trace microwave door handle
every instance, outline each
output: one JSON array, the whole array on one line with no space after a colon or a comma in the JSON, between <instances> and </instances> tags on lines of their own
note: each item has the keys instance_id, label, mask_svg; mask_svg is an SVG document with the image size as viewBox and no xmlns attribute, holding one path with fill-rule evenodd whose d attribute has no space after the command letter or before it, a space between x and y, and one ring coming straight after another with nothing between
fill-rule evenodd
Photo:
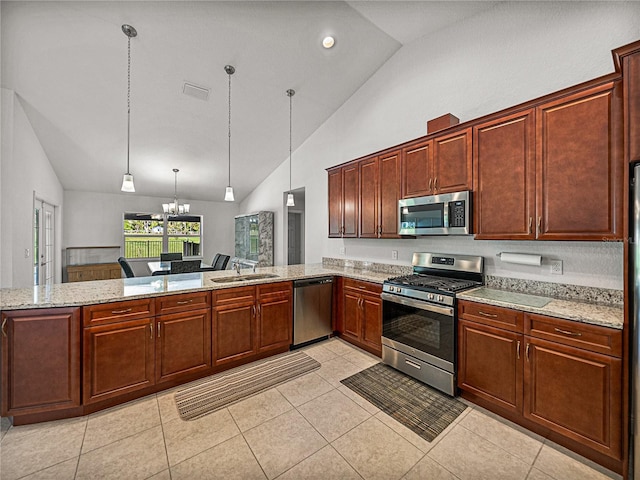
<instances>
[{"instance_id":1,"label":"microwave door handle","mask_svg":"<svg viewBox=\"0 0 640 480\"><path fill-rule=\"evenodd\" d=\"M445 228L449 228L449 202L444 202L443 205L443 227Z\"/></svg>"}]
</instances>

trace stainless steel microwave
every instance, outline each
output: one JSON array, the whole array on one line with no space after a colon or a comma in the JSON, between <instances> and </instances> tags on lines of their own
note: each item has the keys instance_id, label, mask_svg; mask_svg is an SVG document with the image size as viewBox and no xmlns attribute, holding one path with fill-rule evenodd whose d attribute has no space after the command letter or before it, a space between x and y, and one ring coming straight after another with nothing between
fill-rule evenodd
<instances>
[{"instance_id":1,"label":"stainless steel microwave","mask_svg":"<svg viewBox=\"0 0 640 480\"><path fill-rule=\"evenodd\" d=\"M412 198L399 200L398 235L467 235L472 233L471 214L471 191L466 191Z\"/></svg>"}]
</instances>

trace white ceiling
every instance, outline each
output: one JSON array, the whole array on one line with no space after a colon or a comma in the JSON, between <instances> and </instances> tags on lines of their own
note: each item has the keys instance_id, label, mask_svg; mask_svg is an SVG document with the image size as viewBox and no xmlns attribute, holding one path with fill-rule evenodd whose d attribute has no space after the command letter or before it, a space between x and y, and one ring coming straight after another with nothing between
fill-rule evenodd
<instances>
[{"instance_id":1,"label":"white ceiling","mask_svg":"<svg viewBox=\"0 0 640 480\"><path fill-rule=\"evenodd\" d=\"M127 23L137 28L138 36L131 41L131 173L135 176L136 194L172 197L174 185L173 168L179 168L178 187L180 199L222 201L228 174L228 78L223 67L229 63L237 68L232 78L232 121L231 182L240 201L289 155L289 100L284 91L293 87L293 146L294 150L328 118L403 45L491 7L499 2L405 2L401 1L305 2L209 2L89 1L61 2L1 1L2 87L16 91L64 189L118 193L126 166L127 40L120 26ZM184 81L212 89L207 102L182 94ZM327 33L336 36L335 48L325 51L319 43Z\"/></svg>"}]
</instances>

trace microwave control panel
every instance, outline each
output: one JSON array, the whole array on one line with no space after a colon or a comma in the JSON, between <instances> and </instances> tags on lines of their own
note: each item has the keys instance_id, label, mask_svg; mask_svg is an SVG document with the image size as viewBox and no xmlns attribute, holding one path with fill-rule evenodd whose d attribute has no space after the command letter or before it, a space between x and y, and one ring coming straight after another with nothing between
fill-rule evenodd
<instances>
[{"instance_id":1,"label":"microwave control panel","mask_svg":"<svg viewBox=\"0 0 640 480\"><path fill-rule=\"evenodd\" d=\"M465 227L465 202L464 200L449 202L450 214L449 227Z\"/></svg>"}]
</instances>

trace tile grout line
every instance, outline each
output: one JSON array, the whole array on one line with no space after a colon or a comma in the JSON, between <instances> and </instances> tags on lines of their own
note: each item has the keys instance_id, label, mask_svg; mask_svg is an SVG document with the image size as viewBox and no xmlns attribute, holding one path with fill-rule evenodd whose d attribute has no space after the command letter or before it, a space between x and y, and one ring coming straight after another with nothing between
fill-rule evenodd
<instances>
[{"instance_id":1,"label":"tile grout line","mask_svg":"<svg viewBox=\"0 0 640 480\"><path fill-rule=\"evenodd\" d=\"M156 406L158 410L158 414L160 419L160 426L164 445L167 464L167 468L169 473L169 479L171 480L172 478L171 466L169 462L169 458L167 444L164 429L164 425L161 412L157 393L155 394L156 402ZM155 474L160 473L159 471Z\"/></svg>"},{"instance_id":2,"label":"tile grout line","mask_svg":"<svg viewBox=\"0 0 640 480\"><path fill-rule=\"evenodd\" d=\"M82 449L86 437L86 433L88 428L88 415L86 418L85 427L84 429L82 441L80 445L80 450L78 456L74 473L74 480L77 476L78 475L79 465L82 454Z\"/></svg>"}]
</instances>

